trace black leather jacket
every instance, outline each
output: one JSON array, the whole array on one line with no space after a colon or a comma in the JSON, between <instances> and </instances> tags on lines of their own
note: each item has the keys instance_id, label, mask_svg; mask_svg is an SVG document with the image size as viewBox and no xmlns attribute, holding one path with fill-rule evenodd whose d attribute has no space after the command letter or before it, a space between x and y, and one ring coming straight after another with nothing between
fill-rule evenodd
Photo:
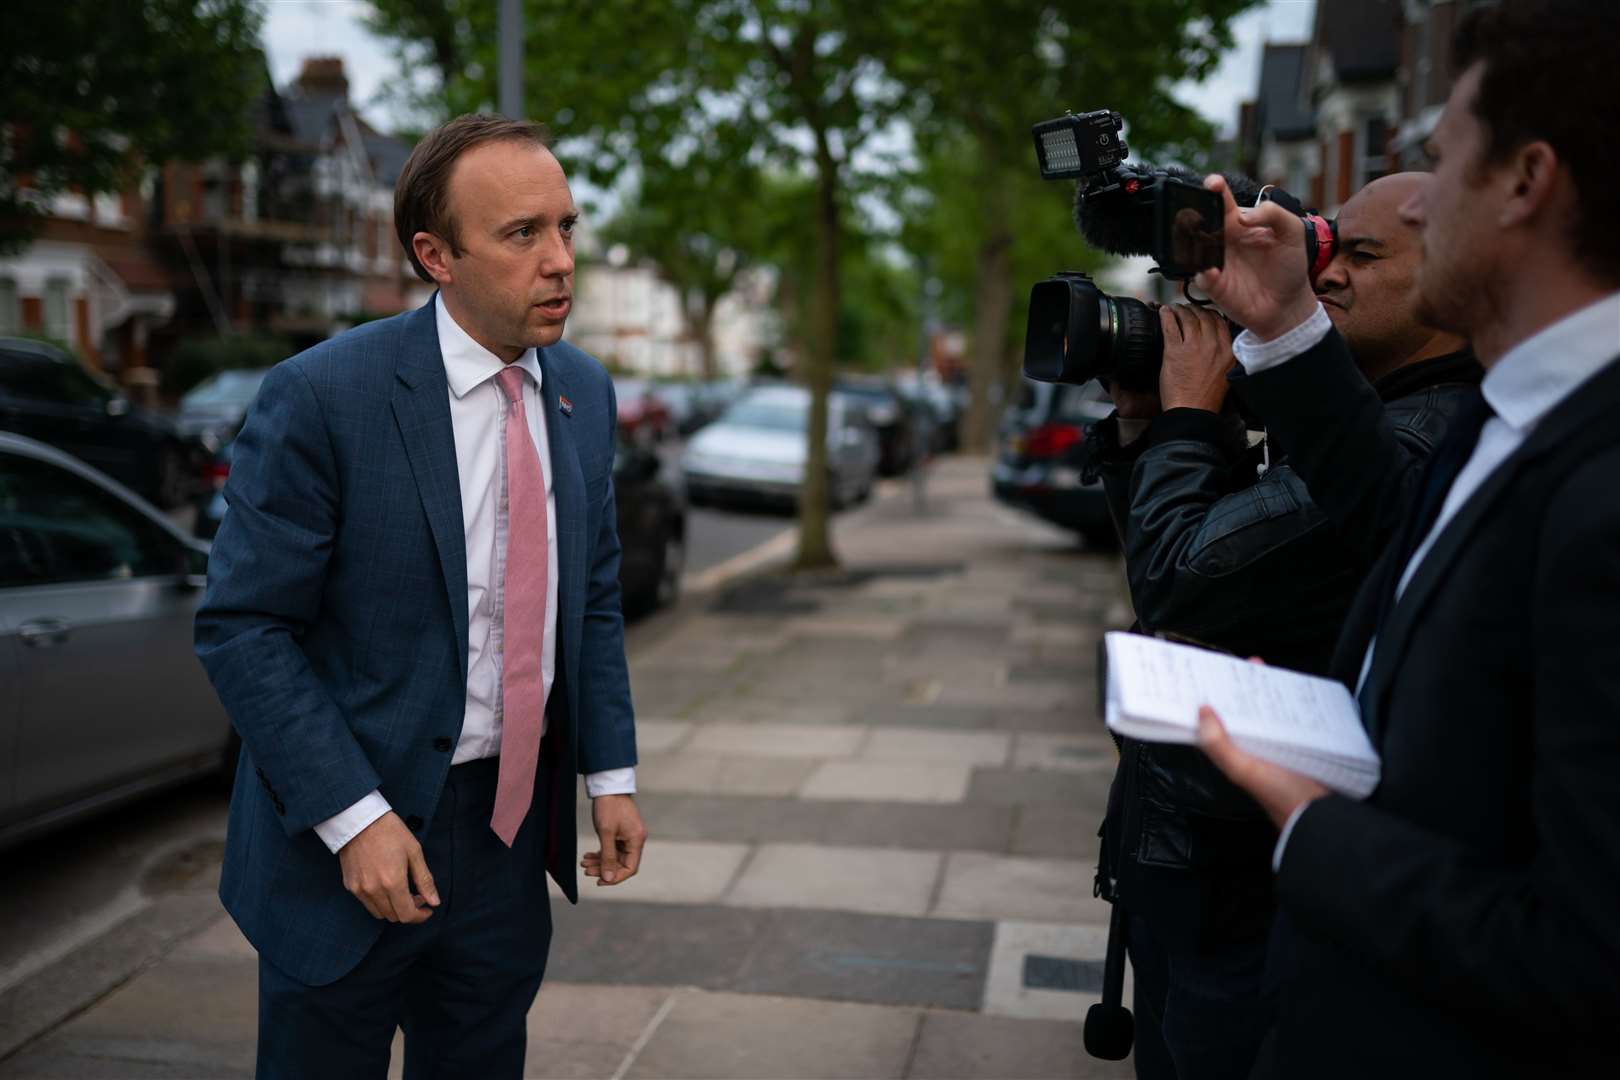
<instances>
[{"instance_id":1,"label":"black leather jacket","mask_svg":"<svg viewBox=\"0 0 1620 1080\"><path fill-rule=\"evenodd\" d=\"M1119 447L1116 418L1102 421L1092 435L1090 467L1100 473L1123 545L1128 582L1140 628L1299 670L1325 673L1344 617L1381 544L1377 538L1347 536L1312 500L1301 479L1275 447L1264 470L1265 449L1249 446L1237 415L1179 408L1162 414L1131 446ZM1254 802L1224 779L1196 748L1124 741L1104 833L1104 872L1127 907L1152 919L1158 935L1188 945L1249 938L1264 932L1271 913L1269 860L1276 833ZM1375 385L1406 454L1405 468L1418 468L1434 448L1470 385L1479 383L1483 369L1465 352L1420 362L1392 373Z\"/></svg>"}]
</instances>

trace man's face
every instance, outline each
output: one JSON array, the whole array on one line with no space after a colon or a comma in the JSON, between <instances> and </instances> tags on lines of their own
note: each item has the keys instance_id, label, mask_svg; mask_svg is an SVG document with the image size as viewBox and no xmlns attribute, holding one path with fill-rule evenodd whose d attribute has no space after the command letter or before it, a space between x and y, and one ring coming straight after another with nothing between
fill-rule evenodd
<instances>
[{"instance_id":1,"label":"man's face","mask_svg":"<svg viewBox=\"0 0 1620 1080\"><path fill-rule=\"evenodd\" d=\"M526 348L551 346L561 338L570 308L573 285L573 234L578 215L563 170L549 150L530 142L507 140L477 145L459 157L450 176L447 202L461 252L446 259L449 280L440 284L449 305L473 338L504 359L512 359Z\"/></svg>"},{"instance_id":2,"label":"man's face","mask_svg":"<svg viewBox=\"0 0 1620 1080\"><path fill-rule=\"evenodd\" d=\"M1399 207L1402 220L1419 231L1423 259L1416 277L1419 315L1432 325L1465 334L1477 323L1479 305L1490 303L1487 285L1503 253L1492 222L1496 221L1494 188L1499 178L1484 164L1488 133L1472 109L1483 73L1483 64L1474 64L1457 81L1427 146L1433 169L1432 178Z\"/></svg>"},{"instance_id":3,"label":"man's face","mask_svg":"<svg viewBox=\"0 0 1620 1080\"><path fill-rule=\"evenodd\" d=\"M1402 173L1372 181L1345 204L1338 218L1338 243L1333 260L1315 281L1316 290L1330 318L1369 377L1376 378L1404 362L1433 337L1434 331L1419 320L1415 283L1421 252L1417 231L1401 221L1397 210L1433 178L1421 173Z\"/></svg>"}]
</instances>

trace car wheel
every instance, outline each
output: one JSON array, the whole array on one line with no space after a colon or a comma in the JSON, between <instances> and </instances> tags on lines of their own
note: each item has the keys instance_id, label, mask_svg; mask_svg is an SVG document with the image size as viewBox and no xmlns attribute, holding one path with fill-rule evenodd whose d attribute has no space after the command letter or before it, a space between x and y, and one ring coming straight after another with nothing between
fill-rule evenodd
<instances>
[{"instance_id":1,"label":"car wheel","mask_svg":"<svg viewBox=\"0 0 1620 1080\"><path fill-rule=\"evenodd\" d=\"M174 447L165 447L160 453L154 489L154 502L162 509L169 510L180 506L190 499L192 484L186 465L185 457L179 449Z\"/></svg>"}]
</instances>

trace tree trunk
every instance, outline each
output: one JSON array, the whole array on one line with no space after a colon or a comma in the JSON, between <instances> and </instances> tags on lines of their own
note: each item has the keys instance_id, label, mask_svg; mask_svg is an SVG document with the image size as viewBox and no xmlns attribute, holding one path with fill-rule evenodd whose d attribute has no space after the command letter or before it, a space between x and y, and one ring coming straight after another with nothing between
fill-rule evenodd
<instances>
[{"instance_id":1,"label":"tree trunk","mask_svg":"<svg viewBox=\"0 0 1620 1080\"><path fill-rule=\"evenodd\" d=\"M1011 284L1011 251L1013 239L1006 188L992 173L981 187L980 240L977 261L974 324L970 370L970 397L962 443L964 450L970 453L987 452L999 414L997 404L1001 399L1002 369L1008 321L1012 305Z\"/></svg>"},{"instance_id":2,"label":"tree trunk","mask_svg":"<svg viewBox=\"0 0 1620 1080\"><path fill-rule=\"evenodd\" d=\"M806 469L801 490L799 544L795 568L802 570L827 568L838 565L831 543L827 444L828 406L835 356L839 302L838 259L840 213L837 201L837 164L823 138L818 137L817 165L815 279L808 331L804 340L805 380L811 394Z\"/></svg>"},{"instance_id":3,"label":"tree trunk","mask_svg":"<svg viewBox=\"0 0 1620 1080\"><path fill-rule=\"evenodd\" d=\"M701 289L696 292L696 303L689 305L691 328L696 335L700 346L701 374L704 380L712 381L719 377L718 360L713 327L714 314L718 298Z\"/></svg>"}]
</instances>

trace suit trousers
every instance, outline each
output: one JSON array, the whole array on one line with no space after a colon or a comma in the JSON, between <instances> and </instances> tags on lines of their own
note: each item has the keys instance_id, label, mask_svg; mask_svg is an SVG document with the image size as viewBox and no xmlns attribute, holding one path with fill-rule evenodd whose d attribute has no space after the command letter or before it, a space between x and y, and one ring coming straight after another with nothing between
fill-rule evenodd
<instances>
[{"instance_id":1,"label":"suit trousers","mask_svg":"<svg viewBox=\"0 0 1620 1080\"><path fill-rule=\"evenodd\" d=\"M542 769L532 807L510 850L490 830L497 780L498 757L454 766L422 845L442 903L424 924L389 924L373 948L354 970L331 984L309 987L260 958L258 1080L366 1080L386 1077L395 1027L404 1030L406 1080L471 1077L517 1079L522 1075L526 1045L526 1017L543 979L552 927L545 877L547 770ZM341 873L335 856L331 872Z\"/></svg>"}]
</instances>

